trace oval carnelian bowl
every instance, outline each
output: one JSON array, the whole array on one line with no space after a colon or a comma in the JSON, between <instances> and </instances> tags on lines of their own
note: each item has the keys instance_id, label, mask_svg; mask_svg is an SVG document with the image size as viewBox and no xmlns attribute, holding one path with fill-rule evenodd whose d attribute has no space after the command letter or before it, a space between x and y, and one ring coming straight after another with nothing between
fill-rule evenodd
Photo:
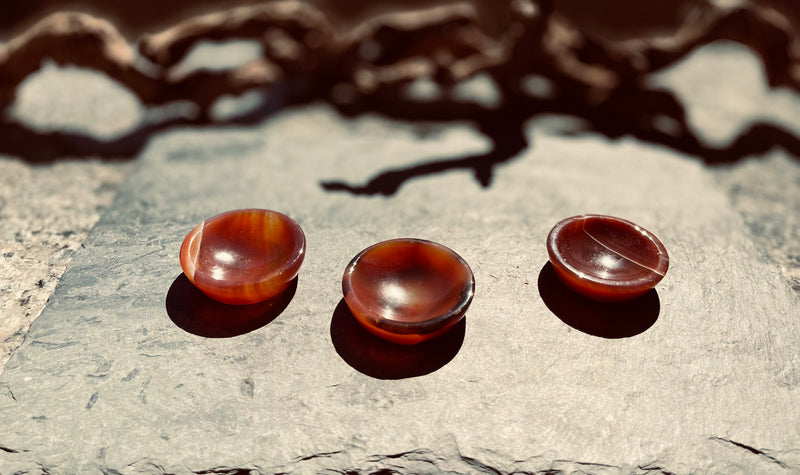
<instances>
[{"instance_id":1,"label":"oval carnelian bowl","mask_svg":"<svg viewBox=\"0 0 800 475\"><path fill-rule=\"evenodd\" d=\"M610 302L629 300L640 296L654 287L665 275L669 266L669 258L665 247L655 235L630 221L610 216L598 215L583 215L568 218L555 225L547 239L549 258L558 277L575 292L596 300Z\"/></svg>"},{"instance_id":2,"label":"oval carnelian bowl","mask_svg":"<svg viewBox=\"0 0 800 475\"><path fill-rule=\"evenodd\" d=\"M389 341L407 345L420 343L438 337L454 327L463 317L473 298L475 286L473 273L467 263L455 252L441 244L421 239L404 238L381 242L367 248L354 257L345 270L342 283L345 302L358 322L374 335Z\"/></svg>"},{"instance_id":3,"label":"oval carnelian bowl","mask_svg":"<svg viewBox=\"0 0 800 475\"><path fill-rule=\"evenodd\" d=\"M185 274L196 287L211 298L222 303L239 305L257 303L277 295L287 288L297 274L305 256L306 241L303 231L297 223L282 213L264 209L244 209L226 212L208 219L193 229L184 239L180 252L180 263Z\"/></svg>"}]
</instances>

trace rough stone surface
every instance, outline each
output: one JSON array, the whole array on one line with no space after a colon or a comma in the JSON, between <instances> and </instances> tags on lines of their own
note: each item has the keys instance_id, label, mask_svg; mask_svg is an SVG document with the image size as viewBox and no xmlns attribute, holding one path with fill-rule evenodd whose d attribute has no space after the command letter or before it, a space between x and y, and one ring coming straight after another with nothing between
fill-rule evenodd
<instances>
[{"instance_id":1,"label":"rough stone surface","mask_svg":"<svg viewBox=\"0 0 800 475\"><path fill-rule=\"evenodd\" d=\"M735 166L726 167L716 170L717 180L729 193L733 207L741 213L747 226L755 240L776 263L795 292L800 296L800 166L796 160L782 153L773 153L767 156L751 159Z\"/></svg>"},{"instance_id":2,"label":"rough stone surface","mask_svg":"<svg viewBox=\"0 0 800 475\"><path fill-rule=\"evenodd\" d=\"M30 323L38 317L74 255L106 207L110 205L120 184L134 167L132 163L97 159L67 160L45 165L31 165L9 156L0 156L0 300L0 373L8 356L19 346ZM116 83L99 73L75 68L60 68L49 64L22 84L18 100L7 113L33 129L80 131L100 139L107 139L121 134L141 120L141 110L134 98Z\"/></svg>"},{"instance_id":3,"label":"rough stone surface","mask_svg":"<svg viewBox=\"0 0 800 475\"><path fill-rule=\"evenodd\" d=\"M248 473L444 472L683 473L790 473L800 470L800 358L795 343L800 336L799 303L772 262L751 239L748 228L710 172L694 160L628 140L612 142L596 136L561 138L536 121L529 128L533 146L499 171L491 187L483 189L466 172L436 175L410 181L391 198L325 192L318 183L332 179L360 183L389 168L484 151L488 144L465 125L433 126L421 137L416 127L370 117L344 122L323 106L286 111L260 127L171 131L160 136L146 149L139 168L93 231L50 302L9 361L0 382L0 473ZM477 280L476 296L461 332L437 349L396 355L364 338L341 307L340 274L353 254L376 241L402 235L436 240L454 249L471 264ZM308 236L308 255L290 303L258 329L234 327L236 315L224 310L215 332L198 325L187 312L209 319L214 307L194 300L180 277L178 251L182 238L198 221L220 211L251 206L278 209L298 221ZM563 217L584 212L606 213L631 219L658 234L671 254L671 269L655 294L638 306L625 309L622 321L608 320L608 308L577 303L552 280L543 243L551 226Z\"/></svg>"},{"instance_id":4,"label":"rough stone surface","mask_svg":"<svg viewBox=\"0 0 800 475\"><path fill-rule=\"evenodd\" d=\"M686 108L690 124L707 142L719 146L727 146L754 123L760 121L784 127L796 134L800 133L797 121L792 119L800 114L800 97L785 88L767 89L763 67L743 45L727 42L717 42L698 49L679 64L658 75L656 82L674 91ZM800 296L800 164L797 156L793 157L780 150L750 157L738 163L710 168L715 175L717 183L728 193L732 207L741 214L754 240L778 266L788 283Z\"/></svg>"},{"instance_id":5,"label":"rough stone surface","mask_svg":"<svg viewBox=\"0 0 800 475\"><path fill-rule=\"evenodd\" d=\"M489 144L466 125L436 126L399 124L371 117L346 122L323 106L286 112L260 127L178 130L161 135L146 149L135 176L80 250L80 243L130 165L90 163L31 167L8 158L0 162L0 229L4 253L15 253L1 268L3 329L16 334L4 351L11 352L26 331L12 314L44 305L62 269L76 256L52 300L0 377L0 473L485 473L795 473L800 471L798 323L796 286L800 167L781 151L729 167L705 168L690 158L628 140L609 142L599 136L559 137L548 120L531 124L532 147L500 170L490 189L482 189L468 173L454 172L412 180L393 197L360 197L322 191L320 181L343 180L358 185L388 169L485 151ZM478 283L476 299L464 324L437 346L407 352L367 339L341 305L340 275L351 256L371 243L397 236L419 236L451 246L472 264ZM177 254L182 237L200 220L221 211L246 205L282 209L300 222L309 237L309 254L293 294L254 319L199 298L180 276ZM544 237L558 219L581 212L605 212L632 219L660 235L672 255L672 267L663 283L639 305L611 308L574 300L559 287L545 263ZM754 80L752 62L741 61L741 49L722 44L710 56L700 52L666 77L691 111L692 123L714 140L726 141L750 113L784 124L797 99L787 96L767 104L741 83ZM34 127L87 129L101 137L123 132L141 111L114 87L94 82L85 110L70 88L88 79L79 72L48 67L33 79L12 112ZM697 73L698 61L719 76ZM691 87L699 81L721 84L712 88Z\"/></svg>"},{"instance_id":6,"label":"rough stone surface","mask_svg":"<svg viewBox=\"0 0 800 475\"><path fill-rule=\"evenodd\" d=\"M104 210L111 202L121 181L125 178L132 167L129 163L103 163L95 160L75 162L67 161L45 166L31 166L9 157L0 157L0 264L0 369L0 373L9 355L19 346L29 325L40 314L72 258Z\"/></svg>"}]
</instances>

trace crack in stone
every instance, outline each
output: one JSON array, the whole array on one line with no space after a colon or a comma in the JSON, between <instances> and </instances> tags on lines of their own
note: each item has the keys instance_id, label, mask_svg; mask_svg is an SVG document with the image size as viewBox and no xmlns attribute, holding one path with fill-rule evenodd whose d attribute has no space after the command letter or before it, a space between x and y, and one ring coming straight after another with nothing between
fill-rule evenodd
<instances>
[{"instance_id":1,"label":"crack in stone","mask_svg":"<svg viewBox=\"0 0 800 475\"><path fill-rule=\"evenodd\" d=\"M19 450L8 447L1 445L0 446L0 451L8 453L16 454L26 452L28 452L28 450L21 449Z\"/></svg>"},{"instance_id":2,"label":"crack in stone","mask_svg":"<svg viewBox=\"0 0 800 475\"><path fill-rule=\"evenodd\" d=\"M10 387L7 383L2 383L1 385L0 383L0 388L4 388L7 394L15 403L18 402L15 396Z\"/></svg>"},{"instance_id":3,"label":"crack in stone","mask_svg":"<svg viewBox=\"0 0 800 475\"><path fill-rule=\"evenodd\" d=\"M417 455L420 456L425 456L434 455L430 451L422 449L417 449L393 454L382 454L373 456L368 460L373 461L378 461L386 459L395 459Z\"/></svg>"},{"instance_id":4,"label":"crack in stone","mask_svg":"<svg viewBox=\"0 0 800 475\"><path fill-rule=\"evenodd\" d=\"M482 462L478 460L464 455L460 455L460 458L471 467L472 467L478 470L482 473L490 473L498 475L503 475L501 471Z\"/></svg>"},{"instance_id":5,"label":"crack in stone","mask_svg":"<svg viewBox=\"0 0 800 475\"><path fill-rule=\"evenodd\" d=\"M134 368L133 370L129 372L126 376L121 379L121 382L128 382L135 378L139 373L139 372L138 368Z\"/></svg>"},{"instance_id":6,"label":"crack in stone","mask_svg":"<svg viewBox=\"0 0 800 475\"><path fill-rule=\"evenodd\" d=\"M325 452L313 454L301 457L295 460L296 462L300 462L314 459L319 458L325 458L342 453L344 452L340 450L340 451Z\"/></svg>"},{"instance_id":7,"label":"crack in stone","mask_svg":"<svg viewBox=\"0 0 800 475\"><path fill-rule=\"evenodd\" d=\"M85 408L86 410L90 410L94 406L97 401L99 396L99 392L94 392L96 393L93 393L88 402Z\"/></svg>"},{"instance_id":8,"label":"crack in stone","mask_svg":"<svg viewBox=\"0 0 800 475\"><path fill-rule=\"evenodd\" d=\"M413 450L394 454L378 455L374 455L367 460L371 463L381 463L389 465L397 469L402 470L406 467L401 460L411 462L422 463L430 465L438 469L437 461L443 460L443 458L428 450L420 449ZM392 469L387 468L380 471L382 475L388 475L394 473L402 473ZM379 472L369 474L374 475Z\"/></svg>"},{"instance_id":9,"label":"crack in stone","mask_svg":"<svg viewBox=\"0 0 800 475\"><path fill-rule=\"evenodd\" d=\"M675 473L668 471L665 469L659 466L655 466L639 465L638 468L647 472L656 471L657 471L663 475L676 475Z\"/></svg>"},{"instance_id":10,"label":"crack in stone","mask_svg":"<svg viewBox=\"0 0 800 475\"><path fill-rule=\"evenodd\" d=\"M191 472L198 475L254 475L262 473L257 470L253 469L243 468L221 467L212 468L212 469Z\"/></svg>"},{"instance_id":11,"label":"crack in stone","mask_svg":"<svg viewBox=\"0 0 800 475\"><path fill-rule=\"evenodd\" d=\"M778 465L782 468L787 469L790 467L787 464L770 455L763 450L758 449L739 442L724 438L713 436L709 439L730 444L746 450L756 455L762 456L769 460L769 461Z\"/></svg>"},{"instance_id":12,"label":"crack in stone","mask_svg":"<svg viewBox=\"0 0 800 475\"><path fill-rule=\"evenodd\" d=\"M621 469L621 467L616 465L612 465L600 463L589 462L585 462L570 460L562 459L558 459L554 461L556 462L567 463L580 465L584 466L588 466L601 467L608 468Z\"/></svg>"},{"instance_id":13,"label":"crack in stone","mask_svg":"<svg viewBox=\"0 0 800 475\"><path fill-rule=\"evenodd\" d=\"M46 466L42 463L37 462L37 465L39 468L41 475L49 475L53 473L52 471L51 473L51 467Z\"/></svg>"}]
</instances>

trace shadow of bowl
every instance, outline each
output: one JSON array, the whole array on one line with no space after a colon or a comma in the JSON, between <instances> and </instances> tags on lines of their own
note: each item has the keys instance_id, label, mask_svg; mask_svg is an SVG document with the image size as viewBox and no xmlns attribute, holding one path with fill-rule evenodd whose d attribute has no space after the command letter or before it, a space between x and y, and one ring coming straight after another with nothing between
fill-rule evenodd
<instances>
[{"instance_id":1,"label":"shadow of bowl","mask_svg":"<svg viewBox=\"0 0 800 475\"><path fill-rule=\"evenodd\" d=\"M445 334L435 339L414 345L405 345L388 342L373 335L360 325L351 312L343 298L337 306L332 317L330 328L331 339L336 350L342 359L359 372L374 378L391 380L422 376L436 371L453 359L461 347L465 334L466 323L464 318Z\"/></svg>"},{"instance_id":2,"label":"shadow of bowl","mask_svg":"<svg viewBox=\"0 0 800 475\"><path fill-rule=\"evenodd\" d=\"M296 277L283 292L262 302L248 305L229 305L218 302L210 298L194 286L184 274L180 274L174 281L166 295L166 308L169 318L180 328L195 335L211 338L227 338L245 334L267 325L285 310L295 294L298 279Z\"/></svg>"},{"instance_id":3,"label":"shadow of bowl","mask_svg":"<svg viewBox=\"0 0 800 475\"><path fill-rule=\"evenodd\" d=\"M546 306L562 321L569 326L587 334L609 339L627 338L643 333L655 323L660 313L660 300L654 288L637 298L629 301L609 303L593 300L575 293L560 281L551 263L549 261L540 272L538 282L539 293Z\"/></svg>"}]
</instances>

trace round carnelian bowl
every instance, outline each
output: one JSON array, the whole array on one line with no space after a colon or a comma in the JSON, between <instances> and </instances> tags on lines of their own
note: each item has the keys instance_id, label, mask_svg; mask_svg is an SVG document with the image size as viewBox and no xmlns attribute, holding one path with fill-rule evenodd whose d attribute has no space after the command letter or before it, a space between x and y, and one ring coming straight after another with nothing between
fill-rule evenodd
<instances>
[{"instance_id":1,"label":"round carnelian bowl","mask_svg":"<svg viewBox=\"0 0 800 475\"><path fill-rule=\"evenodd\" d=\"M630 300L640 296L651 289L662 280L669 267L669 258L665 247L655 235L632 222L616 217L601 215L582 215L565 219L554 226L547 239L547 247L551 264L560 280L577 293L596 300L610 302Z\"/></svg>"},{"instance_id":2,"label":"round carnelian bowl","mask_svg":"<svg viewBox=\"0 0 800 475\"><path fill-rule=\"evenodd\" d=\"M226 212L208 219L193 229L184 239L180 252L180 263L185 274L196 287L211 298L223 303L240 305L260 302L277 295L287 288L297 274L305 256L306 243L304 233L297 223L282 213L264 209L243 209Z\"/></svg>"},{"instance_id":3,"label":"round carnelian bowl","mask_svg":"<svg viewBox=\"0 0 800 475\"><path fill-rule=\"evenodd\" d=\"M462 319L473 298L475 286L473 273L467 263L452 250L438 243L419 239L403 238L381 242L367 248L354 257L345 270L342 283L345 302L358 322L376 336L395 343L410 345L433 339L447 332Z\"/></svg>"}]
</instances>

